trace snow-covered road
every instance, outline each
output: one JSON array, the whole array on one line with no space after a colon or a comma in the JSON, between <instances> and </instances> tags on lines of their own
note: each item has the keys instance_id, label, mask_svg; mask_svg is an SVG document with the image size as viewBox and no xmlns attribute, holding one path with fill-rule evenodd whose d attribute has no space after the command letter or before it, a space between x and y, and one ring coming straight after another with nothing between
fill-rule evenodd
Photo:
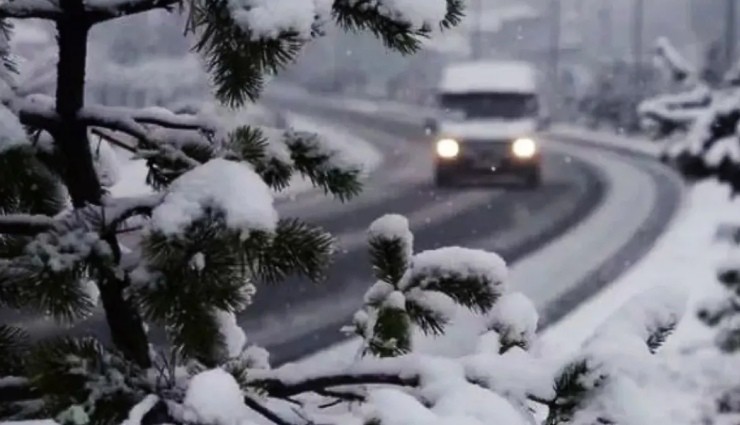
<instances>
[{"instance_id":1,"label":"snow-covered road","mask_svg":"<svg viewBox=\"0 0 740 425\"><path fill-rule=\"evenodd\" d=\"M382 153L383 160L372 173L361 196L345 204L308 192L277 202L282 217L300 217L325 227L339 237L339 249L326 283L315 285L295 278L278 285L260 287L254 303L239 319L251 341L271 349L275 364L294 360L343 340L339 328L347 323L361 303L372 277L366 246L365 228L376 218L389 212L407 215L415 236L416 251L454 245L482 248L499 252L512 266L512 283L534 300L548 322L561 317L639 258L668 224L681 198L681 184L674 175L647 155L593 144L571 135L544 139L544 184L539 190L505 190L487 187L472 187L440 190L432 185L432 153L424 139L420 123L408 119L411 115L344 108L336 101L324 103L292 96L289 100L272 98L280 107L310 117L316 127L337 128L362 142L357 149ZM80 332L105 333L105 324L93 318L77 327ZM365 141L374 145L374 150L368 150Z\"/></svg>"},{"instance_id":2,"label":"snow-covered road","mask_svg":"<svg viewBox=\"0 0 740 425\"><path fill-rule=\"evenodd\" d=\"M645 154L613 149L566 137L545 140L545 184L538 192L509 191L487 188L439 190L431 185L431 153L421 134L420 123L407 119L413 114L389 114L381 108L346 108L335 100L325 103L293 96L286 100L278 97L272 100L283 107L341 124L385 152L387 163L376 174L360 198L344 206L318 198L305 199L293 205L287 204L282 212L306 217L323 225L338 234L342 250L325 285L313 286L297 281L260 290L255 304L242 319L251 340L272 347L276 362L292 360L342 339L339 330L358 306L371 278L365 246L364 227L383 213L400 213L408 216L415 235L416 251L447 245L461 245L496 250L513 265L513 283L534 300L547 322L557 319L602 287L641 256L667 226L681 199L681 183L671 172Z\"/></svg>"}]
</instances>

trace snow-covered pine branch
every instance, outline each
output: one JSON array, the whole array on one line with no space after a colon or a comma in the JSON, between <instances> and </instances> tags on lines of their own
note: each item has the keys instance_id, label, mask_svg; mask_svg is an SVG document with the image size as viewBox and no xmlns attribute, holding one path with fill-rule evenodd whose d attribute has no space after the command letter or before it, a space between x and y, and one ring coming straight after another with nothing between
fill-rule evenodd
<instances>
[{"instance_id":1,"label":"snow-covered pine branch","mask_svg":"<svg viewBox=\"0 0 740 425\"><path fill-rule=\"evenodd\" d=\"M671 417L673 407L661 403L639 402L652 397L666 397L675 384L674 378L661 364L655 353L681 320L686 306L686 294L668 285L661 285L637 295L598 327L579 353L556 374L554 387L556 395L552 401L546 422L549 425L603 423L626 424L662 422Z\"/></svg>"},{"instance_id":2,"label":"snow-covered pine branch","mask_svg":"<svg viewBox=\"0 0 740 425\"><path fill-rule=\"evenodd\" d=\"M504 261L495 254L461 248L447 248L413 254L413 238L404 217L390 214L377 220L370 226L370 252L377 281L364 296L365 307L356 313L353 322L353 331L365 340L364 352L386 357L411 352L411 324L417 325L425 332L431 334L443 333L445 324L450 320L446 311L456 304L483 313L488 312L505 289L504 283L506 268Z\"/></svg>"},{"instance_id":3,"label":"snow-covered pine branch","mask_svg":"<svg viewBox=\"0 0 740 425\"><path fill-rule=\"evenodd\" d=\"M678 93L673 92L652 97L640 102L637 112L641 120L642 126L651 132L652 137L658 140L668 140L673 137L680 137L688 132L700 116L714 102L714 96L708 85L700 79L695 69L666 38L659 38L656 43L656 59L669 73L671 81L678 86Z\"/></svg>"},{"instance_id":4,"label":"snow-covered pine branch","mask_svg":"<svg viewBox=\"0 0 740 425\"><path fill-rule=\"evenodd\" d=\"M55 2L39 0L3 0L0 4L0 18L29 19L36 19L34 18L54 20L58 19L63 15L63 11Z\"/></svg>"},{"instance_id":5,"label":"snow-covered pine branch","mask_svg":"<svg viewBox=\"0 0 740 425\"><path fill-rule=\"evenodd\" d=\"M669 72L673 81L680 83L688 82L693 84L698 79L697 72L695 68L676 48L666 37L660 37L656 42L656 57L664 66Z\"/></svg>"}]
</instances>

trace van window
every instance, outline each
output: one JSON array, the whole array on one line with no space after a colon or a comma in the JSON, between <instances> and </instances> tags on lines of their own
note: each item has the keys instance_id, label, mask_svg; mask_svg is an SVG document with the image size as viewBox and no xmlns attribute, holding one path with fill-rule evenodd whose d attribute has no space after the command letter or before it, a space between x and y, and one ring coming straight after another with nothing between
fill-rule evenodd
<instances>
[{"instance_id":1,"label":"van window","mask_svg":"<svg viewBox=\"0 0 740 425\"><path fill-rule=\"evenodd\" d=\"M465 93L461 94L441 94L439 100L440 106L448 112L455 115L463 116L467 119L494 118L509 119L529 118L537 116L538 112L537 96L533 94L509 93Z\"/></svg>"}]
</instances>

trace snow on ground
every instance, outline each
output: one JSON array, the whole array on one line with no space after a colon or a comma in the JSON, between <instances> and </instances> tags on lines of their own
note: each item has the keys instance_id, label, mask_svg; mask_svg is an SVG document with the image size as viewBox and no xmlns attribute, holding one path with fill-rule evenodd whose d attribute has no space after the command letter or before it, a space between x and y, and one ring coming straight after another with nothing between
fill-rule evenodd
<instances>
[{"instance_id":1,"label":"snow on ground","mask_svg":"<svg viewBox=\"0 0 740 425\"><path fill-rule=\"evenodd\" d=\"M664 348L665 351L680 352L710 337L711 332L696 319L695 313L699 304L714 293L721 294L721 287L716 282L716 266L730 251L730 246L715 241L718 225L735 222L738 210L730 203L729 190L714 182L703 182L692 188L682 212L674 224L660 239L650 253L617 280L595 297L582 305L547 331L540 340L545 351L559 351L565 355L574 350L609 316L637 294L659 285L668 284L689 291L688 312Z\"/></svg>"},{"instance_id":2,"label":"snow on ground","mask_svg":"<svg viewBox=\"0 0 740 425\"><path fill-rule=\"evenodd\" d=\"M294 114L289 114L285 116L288 126L298 130L318 133L330 147L339 151L345 159L361 165L366 173L372 172L381 164L383 157L379 150L368 142L335 125ZM114 148L120 159L119 178L117 184L111 188L111 192L114 196L127 197L151 193L154 191L144 182L148 171L144 160L131 160L131 154L120 149ZM297 175L290 186L284 190L276 194L277 199L290 198L314 189L310 182ZM232 125L245 122L237 120L243 117L241 115L233 120Z\"/></svg>"}]
</instances>

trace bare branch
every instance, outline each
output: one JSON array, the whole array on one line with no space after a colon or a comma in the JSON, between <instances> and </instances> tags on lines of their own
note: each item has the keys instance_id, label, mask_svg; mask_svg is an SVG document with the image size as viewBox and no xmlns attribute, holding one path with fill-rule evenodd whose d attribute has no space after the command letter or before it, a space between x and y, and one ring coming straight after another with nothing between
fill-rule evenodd
<instances>
[{"instance_id":1,"label":"bare branch","mask_svg":"<svg viewBox=\"0 0 740 425\"><path fill-rule=\"evenodd\" d=\"M70 219L77 219L84 216L89 212L91 216L99 216L103 218L103 231L114 232L121 223L134 216L149 215L154 208L161 203L165 195L160 193L150 195L127 198L114 198L104 207L92 205L82 209L78 209L56 218L43 215L17 214L0 215L0 234L26 235L31 236L54 229L58 225Z\"/></svg>"},{"instance_id":2,"label":"bare branch","mask_svg":"<svg viewBox=\"0 0 740 425\"><path fill-rule=\"evenodd\" d=\"M49 230L55 226L55 222L53 218L43 215L15 214L9 215L0 215L0 234L29 235L34 235Z\"/></svg>"},{"instance_id":3,"label":"bare branch","mask_svg":"<svg viewBox=\"0 0 740 425\"><path fill-rule=\"evenodd\" d=\"M63 13L54 0L9 0L0 2L0 18L30 19L35 18L54 20L59 19Z\"/></svg>"},{"instance_id":4,"label":"bare branch","mask_svg":"<svg viewBox=\"0 0 740 425\"><path fill-rule=\"evenodd\" d=\"M123 121L130 122L126 125L133 125L132 122L138 125L150 124L173 129L195 130L213 132L214 130L209 124L195 115L185 114L176 114L168 110L161 108L145 108L141 109L121 107L113 107L97 105L85 107L79 114L79 118L92 125L99 125L106 128L105 123L119 123Z\"/></svg>"},{"instance_id":5,"label":"bare branch","mask_svg":"<svg viewBox=\"0 0 740 425\"><path fill-rule=\"evenodd\" d=\"M212 130L208 125L192 115L181 115L149 108L141 110L116 107L90 106L78 111L78 118L86 125L104 128L125 133L151 145L156 146L158 150L190 167L195 167L201 164L173 146L163 143L159 143L151 138L150 133L144 124L154 124L164 127L178 129L190 129L211 132ZM41 128L53 134L61 119L55 110L55 103L53 98L45 95L32 95L25 98L13 99L10 106L18 115L23 124Z\"/></svg>"},{"instance_id":6,"label":"bare branch","mask_svg":"<svg viewBox=\"0 0 740 425\"><path fill-rule=\"evenodd\" d=\"M107 131L102 129L94 128L90 130L94 135L98 136L109 143L116 146L128 151L132 153L136 153L136 148L121 140L111 134Z\"/></svg>"},{"instance_id":7,"label":"bare branch","mask_svg":"<svg viewBox=\"0 0 740 425\"><path fill-rule=\"evenodd\" d=\"M251 383L265 391L269 396L280 398L288 397L308 392L320 392L328 388L349 385L366 385L385 384L403 386L417 386L419 383L419 376L401 376L400 374L388 373L353 373L319 376L308 378L302 381L287 383L277 378L270 378L258 380Z\"/></svg>"},{"instance_id":8,"label":"bare branch","mask_svg":"<svg viewBox=\"0 0 740 425\"><path fill-rule=\"evenodd\" d=\"M421 383L420 373L406 368L399 369L399 365L404 365L403 361L398 362L399 358L395 358L389 362L365 365L357 365L350 370L346 370L339 373L318 375L299 380L291 378L290 370L283 371L279 369L264 373L253 373L254 378L248 384L265 392L268 396L278 398L285 398L309 392L329 397L333 397L346 401L362 401L363 395L358 393L332 390L332 388L354 385L389 385L409 387L416 387ZM528 393L527 397L530 401L546 405L552 405L553 401ZM480 386L492 390L473 377L465 377L471 384Z\"/></svg>"},{"instance_id":9,"label":"bare branch","mask_svg":"<svg viewBox=\"0 0 740 425\"><path fill-rule=\"evenodd\" d=\"M134 216L146 215L150 215L153 209L163 201L165 195L161 193L156 193L151 195L128 198L114 198L105 208L103 212L105 221L104 225L111 231L115 231L119 225L128 219Z\"/></svg>"},{"instance_id":10,"label":"bare branch","mask_svg":"<svg viewBox=\"0 0 740 425\"><path fill-rule=\"evenodd\" d=\"M18 116L21 123L28 126L44 129L50 133L53 133L55 128L60 124L60 118L56 112L54 99L48 96L44 95L33 94L25 97L11 99L9 106Z\"/></svg>"},{"instance_id":11,"label":"bare branch","mask_svg":"<svg viewBox=\"0 0 740 425\"><path fill-rule=\"evenodd\" d=\"M181 0L118 0L116 1L108 1L97 4L92 2L88 2L85 9L88 14L90 21L96 23L124 16L136 14L156 9L164 9L170 11L177 5L181 5Z\"/></svg>"},{"instance_id":12,"label":"bare branch","mask_svg":"<svg viewBox=\"0 0 740 425\"><path fill-rule=\"evenodd\" d=\"M292 424L279 416L274 412L248 396L244 396L244 403L249 407L273 423L277 425L292 425Z\"/></svg>"}]
</instances>

